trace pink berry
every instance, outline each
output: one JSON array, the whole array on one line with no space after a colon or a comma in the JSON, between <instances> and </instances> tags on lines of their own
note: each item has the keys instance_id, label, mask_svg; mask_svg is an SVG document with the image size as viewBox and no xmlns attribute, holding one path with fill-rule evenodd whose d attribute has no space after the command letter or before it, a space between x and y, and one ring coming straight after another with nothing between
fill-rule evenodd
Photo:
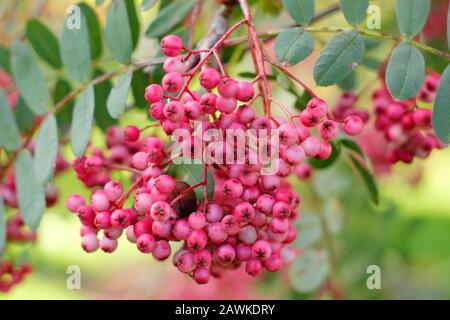
<instances>
[{"instance_id":1,"label":"pink berry","mask_svg":"<svg viewBox=\"0 0 450 320\"><path fill-rule=\"evenodd\" d=\"M129 142L134 142L138 140L140 136L140 130L135 126L127 126L125 130L125 140Z\"/></svg>"},{"instance_id":2,"label":"pink berry","mask_svg":"<svg viewBox=\"0 0 450 320\"><path fill-rule=\"evenodd\" d=\"M105 193L109 200L109 201L114 202L118 200L121 196L123 192L123 188L120 182L114 181L109 181L104 187L104 189Z\"/></svg>"},{"instance_id":3,"label":"pink berry","mask_svg":"<svg viewBox=\"0 0 450 320\"><path fill-rule=\"evenodd\" d=\"M184 114L184 106L180 103L177 101L169 101L164 107L163 112L166 118L172 121L179 121L183 118Z\"/></svg>"},{"instance_id":4,"label":"pink berry","mask_svg":"<svg viewBox=\"0 0 450 320\"><path fill-rule=\"evenodd\" d=\"M216 102L215 106L217 110L223 113L229 114L233 112L235 110L237 103L236 99L232 97L228 98L222 96L218 96L216 100Z\"/></svg>"},{"instance_id":5,"label":"pink berry","mask_svg":"<svg viewBox=\"0 0 450 320\"><path fill-rule=\"evenodd\" d=\"M167 175L161 175L155 178L155 186L160 192L168 194L169 193L175 188L175 182L173 178L171 176Z\"/></svg>"},{"instance_id":6,"label":"pink berry","mask_svg":"<svg viewBox=\"0 0 450 320\"><path fill-rule=\"evenodd\" d=\"M301 112L300 116L300 120L304 126L309 127L314 127L318 125L321 121L322 117L321 113L318 110L314 109L306 109Z\"/></svg>"},{"instance_id":7,"label":"pink berry","mask_svg":"<svg viewBox=\"0 0 450 320\"><path fill-rule=\"evenodd\" d=\"M77 212L80 207L85 205L85 201L83 197L77 194L72 194L68 199L66 203L66 206L69 211L73 213L77 213Z\"/></svg>"},{"instance_id":8,"label":"pink berry","mask_svg":"<svg viewBox=\"0 0 450 320\"><path fill-rule=\"evenodd\" d=\"M88 233L82 237L81 243L82 249L88 253L90 253L95 252L99 247L99 241L96 235L91 233Z\"/></svg>"},{"instance_id":9,"label":"pink berry","mask_svg":"<svg viewBox=\"0 0 450 320\"><path fill-rule=\"evenodd\" d=\"M252 122L255 118L255 113L254 109L251 106L245 105L241 106L236 110L236 121L237 121L241 124L245 125Z\"/></svg>"},{"instance_id":10,"label":"pink berry","mask_svg":"<svg viewBox=\"0 0 450 320\"><path fill-rule=\"evenodd\" d=\"M123 229L127 228L131 223L131 218L130 213L126 210L120 209L116 209L111 215L111 225L116 228Z\"/></svg>"},{"instance_id":11,"label":"pink berry","mask_svg":"<svg viewBox=\"0 0 450 320\"><path fill-rule=\"evenodd\" d=\"M289 218L289 217L291 213L291 207L288 203L281 201L279 201L274 204L272 214L274 217L281 218Z\"/></svg>"},{"instance_id":12,"label":"pink berry","mask_svg":"<svg viewBox=\"0 0 450 320\"><path fill-rule=\"evenodd\" d=\"M280 270L283 265L283 260L280 256L280 255L276 253L272 253L272 254L268 260L264 261L264 267L270 272L275 272Z\"/></svg>"},{"instance_id":13,"label":"pink berry","mask_svg":"<svg viewBox=\"0 0 450 320\"><path fill-rule=\"evenodd\" d=\"M202 212L197 211L189 215L188 220L189 227L195 230L203 229L205 227L206 223L206 217L204 213Z\"/></svg>"},{"instance_id":14,"label":"pink berry","mask_svg":"<svg viewBox=\"0 0 450 320\"><path fill-rule=\"evenodd\" d=\"M225 244L223 245L222 245L216 250L216 254L218 262L222 265L226 265L229 264L235 260L236 254L235 250L231 245Z\"/></svg>"},{"instance_id":15,"label":"pink berry","mask_svg":"<svg viewBox=\"0 0 450 320\"><path fill-rule=\"evenodd\" d=\"M152 221L151 217L148 216L144 218L135 223L133 227L133 232L136 238L142 235L142 234L149 233L149 235L152 231L152 225L153 221Z\"/></svg>"},{"instance_id":16,"label":"pink berry","mask_svg":"<svg viewBox=\"0 0 450 320\"><path fill-rule=\"evenodd\" d=\"M111 213L107 211L106 211L98 213L95 217L94 224L98 229L107 229L111 227L111 221L110 223L111 217Z\"/></svg>"},{"instance_id":17,"label":"pink berry","mask_svg":"<svg viewBox=\"0 0 450 320\"><path fill-rule=\"evenodd\" d=\"M137 211L138 213L142 214L146 214L150 213L150 210L153 204L151 195L146 193L141 193L143 194L136 195L134 201L134 207Z\"/></svg>"},{"instance_id":18,"label":"pink berry","mask_svg":"<svg viewBox=\"0 0 450 320\"><path fill-rule=\"evenodd\" d=\"M308 102L307 107L308 110L312 110L316 111L320 118L326 115L328 110L328 107L325 101L321 99L315 97Z\"/></svg>"},{"instance_id":19,"label":"pink berry","mask_svg":"<svg viewBox=\"0 0 450 320\"><path fill-rule=\"evenodd\" d=\"M244 243L241 243L237 246L236 251L236 257L238 261L242 262L247 261L252 257L251 246Z\"/></svg>"},{"instance_id":20,"label":"pink berry","mask_svg":"<svg viewBox=\"0 0 450 320\"><path fill-rule=\"evenodd\" d=\"M253 206L250 203L246 202L242 202L234 208L233 214L237 219L240 223L245 223L243 224L250 222L255 216L255 210Z\"/></svg>"},{"instance_id":21,"label":"pink berry","mask_svg":"<svg viewBox=\"0 0 450 320\"><path fill-rule=\"evenodd\" d=\"M345 132L349 135L354 136L360 134L363 129L364 125L363 121L359 116L353 115L351 115L346 118L345 117L343 128Z\"/></svg>"},{"instance_id":22,"label":"pink berry","mask_svg":"<svg viewBox=\"0 0 450 320\"><path fill-rule=\"evenodd\" d=\"M290 146L284 151L283 155L285 160L291 165L296 165L304 161L305 156L305 152L303 148L299 145L295 144Z\"/></svg>"},{"instance_id":23,"label":"pink berry","mask_svg":"<svg viewBox=\"0 0 450 320\"><path fill-rule=\"evenodd\" d=\"M181 88L183 84L183 78L181 74L179 73L174 72L170 72L165 75L162 79L162 86L164 90L170 93L174 93L178 92Z\"/></svg>"},{"instance_id":24,"label":"pink berry","mask_svg":"<svg viewBox=\"0 0 450 320\"><path fill-rule=\"evenodd\" d=\"M77 212L78 218L79 216L80 221L83 225L92 226L94 225L95 214L94 209L90 206L85 205L80 207L79 208Z\"/></svg>"},{"instance_id":25,"label":"pink berry","mask_svg":"<svg viewBox=\"0 0 450 320\"><path fill-rule=\"evenodd\" d=\"M272 250L270 245L268 241L262 240L257 240L252 246L252 254L253 258L256 258L261 260L265 260L269 259L272 253Z\"/></svg>"},{"instance_id":26,"label":"pink berry","mask_svg":"<svg viewBox=\"0 0 450 320\"><path fill-rule=\"evenodd\" d=\"M329 158L332 152L332 147L329 143L325 141L321 141L320 143L320 147L317 157L320 160L325 160Z\"/></svg>"},{"instance_id":27,"label":"pink berry","mask_svg":"<svg viewBox=\"0 0 450 320\"><path fill-rule=\"evenodd\" d=\"M153 257L157 260L161 261L165 260L170 256L171 252L171 248L169 243L165 240L160 240L156 242L155 247L152 253Z\"/></svg>"},{"instance_id":28,"label":"pink berry","mask_svg":"<svg viewBox=\"0 0 450 320\"><path fill-rule=\"evenodd\" d=\"M197 267L194 272L193 277L197 284L205 284L209 282L210 278L210 273L208 269L204 267Z\"/></svg>"},{"instance_id":29,"label":"pink berry","mask_svg":"<svg viewBox=\"0 0 450 320\"><path fill-rule=\"evenodd\" d=\"M210 90L216 87L220 82L220 75L215 69L211 68L206 68L200 73L199 80L202 87L208 90Z\"/></svg>"},{"instance_id":30,"label":"pink berry","mask_svg":"<svg viewBox=\"0 0 450 320\"><path fill-rule=\"evenodd\" d=\"M228 215L223 218L221 223L224 231L229 235L235 235L239 232L240 228L238 220L234 215Z\"/></svg>"},{"instance_id":31,"label":"pink berry","mask_svg":"<svg viewBox=\"0 0 450 320\"><path fill-rule=\"evenodd\" d=\"M158 221L154 221L151 228L152 228L152 234L157 237L162 238L167 238L171 235L172 231L172 225L171 221L163 221L165 222Z\"/></svg>"},{"instance_id":32,"label":"pink berry","mask_svg":"<svg viewBox=\"0 0 450 320\"><path fill-rule=\"evenodd\" d=\"M200 118L202 114L201 106L199 102L195 101L187 101L189 102L185 103L184 114L186 117L187 118L191 120L196 120Z\"/></svg>"},{"instance_id":33,"label":"pink berry","mask_svg":"<svg viewBox=\"0 0 450 320\"><path fill-rule=\"evenodd\" d=\"M183 46L181 38L175 35L168 35L163 38L161 42L161 49L164 54L165 55L169 57L174 57L180 54L180 52Z\"/></svg>"},{"instance_id":34,"label":"pink berry","mask_svg":"<svg viewBox=\"0 0 450 320\"><path fill-rule=\"evenodd\" d=\"M260 260L252 258L253 259L249 259L246 263L245 271L250 275L254 277L261 273L262 269L262 263Z\"/></svg>"},{"instance_id":35,"label":"pink berry","mask_svg":"<svg viewBox=\"0 0 450 320\"><path fill-rule=\"evenodd\" d=\"M100 248L106 253L110 253L114 252L117 248L118 247L118 243L117 240L112 240L106 237L102 237L100 240Z\"/></svg>"},{"instance_id":36,"label":"pink berry","mask_svg":"<svg viewBox=\"0 0 450 320\"><path fill-rule=\"evenodd\" d=\"M145 152L141 151L134 154L131 160L131 162L134 168L141 170L145 169L148 166L149 160L148 154Z\"/></svg>"},{"instance_id":37,"label":"pink berry","mask_svg":"<svg viewBox=\"0 0 450 320\"><path fill-rule=\"evenodd\" d=\"M185 220L177 220L174 224L172 229L172 233L174 237L178 240L182 240L186 239L189 234L190 234L191 230L187 221Z\"/></svg>"},{"instance_id":38,"label":"pink berry","mask_svg":"<svg viewBox=\"0 0 450 320\"><path fill-rule=\"evenodd\" d=\"M319 134L322 139L328 141L333 140L336 136L338 132L338 128L336 124L337 123L332 120L326 120L320 125L319 130Z\"/></svg>"},{"instance_id":39,"label":"pink berry","mask_svg":"<svg viewBox=\"0 0 450 320\"><path fill-rule=\"evenodd\" d=\"M207 250L206 249L203 249L196 251L194 255L196 265L198 266L202 266L207 267L211 265L212 259L211 253Z\"/></svg>"},{"instance_id":40,"label":"pink berry","mask_svg":"<svg viewBox=\"0 0 450 320\"><path fill-rule=\"evenodd\" d=\"M156 84L150 84L145 90L145 99L151 104L153 104L161 101L164 95L163 90L161 86Z\"/></svg>"},{"instance_id":41,"label":"pink berry","mask_svg":"<svg viewBox=\"0 0 450 320\"><path fill-rule=\"evenodd\" d=\"M108 210L110 206L110 202L105 192L101 190L96 190L91 196L91 203L93 208L96 212L100 212Z\"/></svg>"},{"instance_id":42,"label":"pink berry","mask_svg":"<svg viewBox=\"0 0 450 320\"><path fill-rule=\"evenodd\" d=\"M192 251L197 251L205 248L208 239L206 234L204 231L200 230L193 230L186 239L186 243L188 248Z\"/></svg>"},{"instance_id":43,"label":"pink berry","mask_svg":"<svg viewBox=\"0 0 450 320\"><path fill-rule=\"evenodd\" d=\"M183 73L184 73L186 68L181 58L181 57L176 56L178 57L170 57L166 59L163 65L163 68L166 73L172 72Z\"/></svg>"},{"instance_id":44,"label":"pink berry","mask_svg":"<svg viewBox=\"0 0 450 320\"><path fill-rule=\"evenodd\" d=\"M161 102L156 102L152 104L151 105L149 109L149 115L155 119L158 120L165 120L164 109L165 103Z\"/></svg>"},{"instance_id":45,"label":"pink berry","mask_svg":"<svg viewBox=\"0 0 450 320\"><path fill-rule=\"evenodd\" d=\"M297 129L293 126L289 124L283 124L278 128L280 143L287 146L290 146L298 142L298 138L299 140Z\"/></svg>"},{"instance_id":46,"label":"pink berry","mask_svg":"<svg viewBox=\"0 0 450 320\"><path fill-rule=\"evenodd\" d=\"M222 191L224 195L232 199L234 199L238 198L242 195L243 191L243 187L241 183L238 179L229 179L223 184L223 188Z\"/></svg>"},{"instance_id":47,"label":"pink berry","mask_svg":"<svg viewBox=\"0 0 450 320\"><path fill-rule=\"evenodd\" d=\"M225 98L234 98L237 92L238 88L237 86L237 82L235 81L229 77L223 77L218 85L218 91L221 96Z\"/></svg>"},{"instance_id":48,"label":"pink berry","mask_svg":"<svg viewBox=\"0 0 450 320\"><path fill-rule=\"evenodd\" d=\"M143 253L151 253L155 248L156 243L155 239L152 235L148 234L142 234L137 240L136 245L139 251Z\"/></svg>"},{"instance_id":49,"label":"pink berry","mask_svg":"<svg viewBox=\"0 0 450 320\"><path fill-rule=\"evenodd\" d=\"M312 136L311 136L307 138L301 143L301 145L307 157L316 157L320 150L320 142L316 137Z\"/></svg>"},{"instance_id":50,"label":"pink berry","mask_svg":"<svg viewBox=\"0 0 450 320\"><path fill-rule=\"evenodd\" d=\"M243 102L249 102L254 96L255 91L254 90L253 85L249 82L244 81L242 82L238 82L237 85L236 99Z\"/></svg>"},{"instance_id":51,"label":"pink berry","mask_svg":"<svg viewBox=\"0 0 450 320\"><path fill-rule=\"evenodd\" d=\"M287 232L289 228L289 220L285 218L283 218L273 217L269 225L270 231L276 234L283 234Z\"/></svg>"},{"instance_id":52,"label":"pink berry","mask_svg":"<svg viewBox=\"0 0 450 320\"><path fill-rule=\"evenodd\" d=\"M199 102L200 102L201 109L204 113L209 114L213 114L215 111L216 113L216 106L215 108L217 96L215 94L211 93L205 93L201 98Z\"/></svg>"},{"instance_id":53,"label":"pink berry","mask_svg":"<svg viewBox=\"0 0 450 320\"><path fill-rule=\"evenodd\" d=\"M223 212L222 208L218 205L214 203L208 203L207 207L206 208L206 218L207 222L212 223L221 221L223 216Z\"/></svg>"},{"instance_id":54,"label":"pink berry","mask_svg":"<svg viewBox=\"0 0 450 320\"><path fill-rule=\"evenodd\" d=\"M129 226L131 227L128 227L126 234L127 239L132 243L136 243L137 242L137 238L134 233L134 226Z\"/></svg>"},{"instance_id":55,"label":"pink berry","mask_svg":"<svg viewBox=\"0 0 450 320\"><path fill-rule=\"evenodd\" d=\"M154 221L158 221L162 222L167 221L170 217L171 212L171 208L169 204L163 201L157 201L151 206L150 213L151 216Z\"/></svg>"},{"instance_id":56,"label":"pink berry","mask_svg":"<svg viewBox=\"0 0 450 320\"><path fill-rule=\"evenodd\" d=\"M224 242L227 239L228 235L223 229L222 224L219 222L213 222L208 226L207 231L208 237L211 242L215 244L220 244Z\"/></svg>"},{"instance_id":57,"label":"pink berry","mask_svg":"<svg viewBox=\"0 0 450 320\"><path fill-rule=\"evenodd\" d=\"M118 228L114 228L112 227L103 231L105 237L111 240L115 240L119 239L122 234L123 230Z\"/></svg>"},{"instance_id":58,"label":"pink berry","mask_svg":"<svg viewBox=\"0 0 450 320\"><path fill-rule=\"evenodd\" d=\"M254 243L257 239L257 232L254 226L246 226L241 229L238 234L238 239L243 243L250 245Z\"/></svg>"},{"instance_id":59,"label":"pink berry","mask_svg":"<svg viewBox=\"0 0 450 320\"><path fill-rule=\"evenodd\" d=\"M262 179L261 184L264 189L269 192L273 192L280 186L281 182L280 178L276 175L264 175L266 176L262 176Z\"/></svg>"},{"instance_id":60,"label":"pink berry","mask_svg":"<svg viewBox=\"0 0 450 320\"><path fill-rule=\"evenodd\" d=\"M194 255L190 252L186 252L184 253L178 257L177 262L177 266L180 271L184 273L188 273L192 272L195 268L196 267Z\"/></svg>"}]
</instances>

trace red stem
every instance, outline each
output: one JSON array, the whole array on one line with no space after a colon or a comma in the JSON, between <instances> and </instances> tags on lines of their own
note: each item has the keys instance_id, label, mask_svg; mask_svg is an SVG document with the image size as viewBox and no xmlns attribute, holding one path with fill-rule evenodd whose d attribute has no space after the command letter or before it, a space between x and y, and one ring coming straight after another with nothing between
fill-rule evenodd
<instances>
[{"instance_id":1,"label":"red stem","mask_svg":"<svg viewBox=\"0 0 450 320\"><path fill-rule=\"evenodd\" d=\"M205 181L200 182L186 189L181 193L172 201L170 205L172 206L189 192L200 186L204 185L205 183Z\"/></svg>"},{"instance_id":2,"label":"red stem","mask_svg":"<svg viewBox=\"0 0 450 320\"><path fill-rule=\"evenodd\" d=\"M118 208L122 208L124 204L130 195L132 191L138 187L142 182L143 181L143 177L141 177L135 181L130 187L124 195L118 200L118 204L117 206Z\"/></svg>"}]
</instances>

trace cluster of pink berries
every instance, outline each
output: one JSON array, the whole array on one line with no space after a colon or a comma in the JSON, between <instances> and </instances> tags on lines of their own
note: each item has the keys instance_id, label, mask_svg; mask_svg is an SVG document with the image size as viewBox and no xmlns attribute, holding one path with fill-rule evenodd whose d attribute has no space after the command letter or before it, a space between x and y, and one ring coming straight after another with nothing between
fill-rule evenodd
<instances>
[{"instance_id":1,"label":"cluster of pink berries","mask_svg":"<svg viewBox=\"0 0 450 320\"><path fill-rule=\"evenodd\" d=\"M426 108L422 108L417 105L418 101L428 103L432 102L435 98L440 78L438 74L431 74L426 77L424 86L415 98L405 101L396 101L390 95L386 87L376 91L373 95L373 99L375 118L375 129L383 133L387 144L387 150L385 156L385 160L390 164L394 164L398 162L411 163L415 157L424 159L430 155L433 149L440 149L444 147L433 132L431 123L432 111Z\"/></svg>"},{"instance_id":2,"label":"cluster of pink berries","mask_svg":"<svg viewBox=\"0 0 450 320\"><path fill-rule=\"evenodd\" d=\"M32 271L31 266L26 263L19 265L14 265L10 262L4 261L0 264L0 291L5 293L10 291L13 286L16 285L22 281L26 275Z\"/></svg>"},{"instance_id":3,"label":"cluster of pink berries","mask_svg":"<svg viewBox=\"0 0 450 320\"><path fill-rule=\"evenodd\" d=\"M77 214L82 224L81 233L83 250L93 252L100 248L106 252L113 252L118 246L117 239L124 233L140 252L153 255L156 260L167 260L172 252L172 242L182 242L181 248L173 254L173 264L182 272L188 274L199 284L207 283L211 276L220 277L226 269L235 269L243 266L248 275L257 276L264 269L275 272L295 259L297 253L289 245L297 238L297 232L293 224L297 220L300 197L294 192L286 177L295 172L299 178L306 179L312 171L306 158L328 159L332 151L330 141L336 138L340 129L352 137L363 130L364 121L358 112L349 113L341 120L332 118L324 101L314 96L300 115L286 119L269 115L257 116L252 104L256 97L252 82L237 81L226 74L219 61L220 71L199 64L191 70L186 70L186 58L198 52L185 49L179 36L169 35L162 40L161 47L167 58L164 63L165 74L161 84L151 84L146 88L145 97L150 104L149 114L159 122L165 134L175 137L180 129L189 137L169 147L156 137L141 137L142 130L130 125L124 130L114 127L107 131L108 156L95 149L90 156L75 159L73 166L78 176L88 187L94 188L88 205L80 195L72 195L66 203L68 210ZM214 195L208 200L206 179L197 185L189 185L174 174L169 175L169 168L175 157L201 160L205 172L211 172L214 178ZM229 141L210 139L214 131L220 136L242 133L248 143L251 135L258 145L264 142L271 155L277 154L275 171L268 173L264 170L266 164L259 155L252 162L252 146L241 147ZM121 183L110 179L112 169L131 171L132 185L126 192ZM203 94L188 88L196 74ZM196 197L194 188L204 188L204 196L201 200ZM126 200L134 194L132 208L124 208ZM181 152L175 156L171 154L177 145L181 147ZM239 153L243 161L229 163L226 159L238 159ZM277 134L277 144L268 139ZM213 150L208 158L207 153L199 150ZM186 57L180 55L183 50L188 50ZM101 229L103 236L98 237Z\"/></svg>"}]
</instances>

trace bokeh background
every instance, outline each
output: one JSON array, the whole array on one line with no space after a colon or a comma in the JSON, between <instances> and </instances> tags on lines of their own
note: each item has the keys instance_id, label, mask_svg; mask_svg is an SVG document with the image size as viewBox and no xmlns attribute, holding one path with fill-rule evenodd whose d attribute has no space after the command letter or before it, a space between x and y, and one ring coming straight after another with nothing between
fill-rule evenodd
<instances>
[{"instance_id":1,"label":"bokeh background","mask_svg":"<svg viewBox=\"0 0 450 320\"><path fill-rule=\"evenodd\" d=\"M377 175L380 192L380 204L377 208L370 203L364 186L344 156L332 168L315 172L309 183L292 180L302 198L301 213L307 214L310 219L299 224L299 239L297 246L301 249L306 243L320 250L328 245L315 223L319 215L327 220L332 236L332 246L338 260L331 276L319 289L312 292L301 292L292 285L288 268L276 275L266 273L257 279L251 278L241 271L227 275L222 279L200 287L172 266L170 260L163 263L156 262L150 256L139 254L133 245L122 239L116 252L110 255L99 252L87 255L80 247L79 220L65 209L64 202L68 195L75 192L88 197L88 192L70 170L58 176L55 181L60 191L59 203L47 211L40 227L37 242L30 248L18 248L25 259L32 261L34 272L8 294L0 294L0 299L197 299L267 299L328 299L336 297L352 299L450 299L450 150L435 151L428 160L415 160L412 165L396 165L389 172ZM12 0L0 2L0 45L7 46L23 33L25 20L35 14L58 35L66 10L73 1L61 0ZM257 27L262 31L280 28L290 20L286 13L280 16L272 14L281 9L279 1L261 0L255 13ZM434 9L426 30L427 42L444 49L446 8L448 1L433 0ZM370 93L379 86L374 70L359 68L356 91L362 94L359 106L368 110L371 106ZM331 35L316 34L316 53L291 70L313 87L312 67L321 46ZM370 1L382 8L382 31L396 33L394 1ZM81 268L81 290L70 290L66 288L67 267L74 264ZM369 265L378 265L381 269L381 290L369 290L366 285L367 276L366 270ZM154 56L156 45L154 41L142 37L136 55L138 61ZM120 124L146 123L144 110L129 111ZM317 23L323 26L347 26L339 12ZM339 96L339 88L318 88L320 94L332 105ZM392 44L379 44L373 51L373 58L384 60ZM230 69L231 74L247 71L249 59L245 58ZM294 104L292 97L278 89L274 95L287 106ZM138 15L144 27L157 13L153 9ZM104 21L107 5L95 7L94 1L86 1L96 10L100 20ZM439 71L445 66L441 60L428 57L428 65ZM205 31L209 5L205 4L204 19L199 22L198 35ZM107 52L99 63L104 69L115 65ZM94 144L102 145L102 132L96 128L93 137ZM58 77L53 71L45 69L46 80L50 83ZM316 1L319 10L337 1ZM70 149L66 148L64 152L66 159L72 159ZM370 149L371 143L366 141L365 147Z\"/></svg>"}]
</instances>

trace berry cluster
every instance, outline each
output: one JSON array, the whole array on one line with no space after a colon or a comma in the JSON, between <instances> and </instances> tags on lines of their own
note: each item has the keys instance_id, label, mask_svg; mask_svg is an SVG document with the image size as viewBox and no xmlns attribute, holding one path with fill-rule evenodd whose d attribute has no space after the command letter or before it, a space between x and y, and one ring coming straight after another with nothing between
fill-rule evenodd
<instances>
[{"instance_id":1,"label":"berry cluster","mask_svg":"<svg viewBox=\"0 0 450 320\"><path fill-rule=\"evenodd\" d=\"M13 265L12 263L4 261L3 263L0 263L0 291L5 293L11 290L13 286L21 282L26 275L32 271L31 266L26 263L19 265Z\"/></svg>"},{"instance_id":2,"label":"berry cluster","mask_svg":"<svg viewBox=\"0 0 450 320\"><path fill-rule=\"evenodd\" d=\"M326 102L314 96L300 114L285 118L272 116L267 109L263 116L258 116L253 106L257 97L252 82L238 81L227 75L217 56L218 70L205 66L213 51L197 51L184 48L180 37L169 35L162 39L161 48L167 58L163 65L165 72L161 85L153 83L146 88L145 97L150 104L149 115L158 121L165 134L173 138L174 144L167 146L157 137L141 137L143 130L131 125L123 131L117 127L109 128L106 137L109 155L105 155L99 150L93 150L92 155L74 159L73 166L78 176L88 187L94 188L88 205L80 195L71 195L66 204L69 211L77 214L81 223L82 248L87 252L93 252L100 248L105 252L113 252L118 246L117 240L125 231L127 239L134 244L141 253L153 255L156 260L167 260L172 252L172 242L182 242L181 248L173 254L173 264L183 273L189 274L199 284L207 283L211 276L220 277L226 269L235 269L242 266L249 275L256 276L264 269L274 272L293 261L297 253L289 245L297 238L297 232L293 224L297 220L300 197L294 192L286 177L295 172L303 180L312 172L305 158L327 159L332 151L330 141L336 138L340 129L352 137L363 130L364 122L359 112L350 112L341 120L330 115ZM175 159L199 160L203 167L203 180L190 186L170 170ZM113 170L131 171L132 186L126 191L121 182L109 179ZM187 70L187 58L199 54L206 54L192 70ZM208 193L208 173L213 174L214 190L212 197ZM190 85L198 74L199 91L190 90ZM266 148L268 159L254 150L262 146ZM125 208L126 201L134 192L132 207ZM203 188L203 198L196 195L195 188ZM245 143L242 147L236 142L240 136ZM98 234L101 229L103 235L99 239ZM268 173L268 161L272 166Z\"/></svg>"},{"instance_id":3,"label":"berry cluster","mask_svg":"<svg viewBox=\"0 0 450 320\"><path fill-rule=\"evenodd\" d=\"M433 149L439 149L444 147L435 135L432 129L431 119L432 113L430 109L418 107L418 102L429 103L433 101L435 97L439 82L439 75L435 74L431 74L426 77L424 85L417 97L406 101L396 101L390 95L386 87L374 92L373 97L373 105L375 116L375 129L383 133L387 146L385 156L385 160L390 164L394 164L398 162L411 163L415 157L424 159L430 155Z\"/></svg>"}]
</instances>

